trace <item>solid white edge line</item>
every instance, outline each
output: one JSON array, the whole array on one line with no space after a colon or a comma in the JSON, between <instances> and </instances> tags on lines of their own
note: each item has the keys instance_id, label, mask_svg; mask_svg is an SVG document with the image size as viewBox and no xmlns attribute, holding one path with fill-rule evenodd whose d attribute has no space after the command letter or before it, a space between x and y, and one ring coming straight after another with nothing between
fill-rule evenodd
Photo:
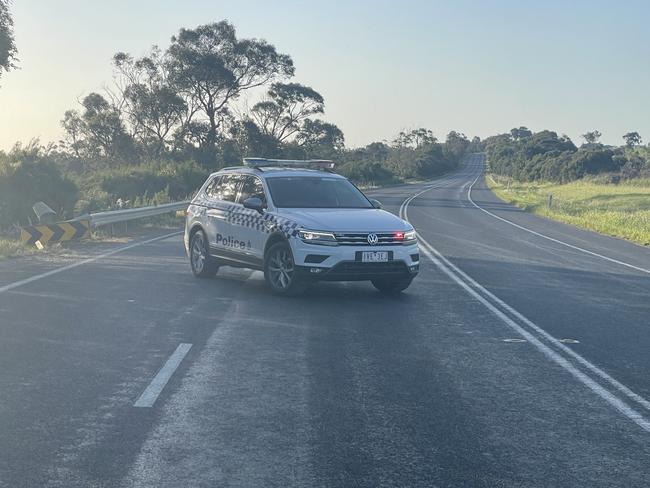
<instances>
[{"instance_id":1,"label":"solid white edge line","mask_svg":"<svg viewBox=\"0 0 650 488\"><path fill-rule=\"evenodd\" d=\"M573 358L602 379L631 399L637 402L645 408L650 410L650 402L599 368L582 356L564 344L509 305L477 282L463 271L448 260L432 246L423 239L422 240L429 247L431 252L435 253L444 263L454 270L471 285L480 291L518 319L523 322L537 333L556 347Z\"/></svg>"},{"instance_id":2,"label":"solid white edge line","mask_svg":"<svg viewBox=\"0 0 650 488\"><path fill-rule=\"evenodd\" d=\"M152 407L172 376L192 347L192 344L186 343L180 343L168 359L136 401L133 407L142 408L148 408Z\"/></svg>"},{"instance_id":3,"label":"solid white edge line","mask_svg":"<svg viewBox=\"0 0 650 488\"><path fill-rule=\"evenodd\" d=\"M570 248L602 259L620 265L645 273L650 274L650 269L644 268L627 263L580 247L535 231L513 222L495 214L487 210L475 203L471 196L472 190L475 184L481 176L481 174L479 174L469 188L467 194L469 201L478 209L495 218L522 230L524 231Z\"/></svg>"},{"instance_id":4,"label":"solid white edge line","mask_svg":"<svg viewBox=\"0 0 650 488\"><path fill-rule=\"evenodd\" d=\"M591 390L647 432L650 432L650 422L642 415L576 368L569 362L515 322L463 281L438 259L434 256L433 252L480 290L522 320L545 338L569 354L590 370L607 381L620 391L646 408L650 408L649 402L567 347L538 326L501 300L468 276L445 258L418 234L418 238L423 245L424 254L440 269L487 308L514 330L523 336L550 360L561 366ZM400 208L400 216L408 221L408 206L413 199L435 187L429 187L405 199Z\"/></svg>"},{"instance_id":5,"label":"solid white edge line","mask_svg":"<svg viewBox=\"0 0 650 488\"><path fill-rule=\"evenodd\" d=\"M433 256L426 245L423 249L425 255L440 269L448 276L516 332L522 336L535 347L549 360L556 363L621 413L634 422L645 431L650 433L650 422L645 417L579 370L563 357L544 344L533 335L520 326L465 283Z\"/></svg>"},{"instance_id":6,"label":"solid white edge line","mask_svg":"<svg viewBox=\"0 0 650 488\"><path fill-rule=\"evenodd\" d=\"M133 248L169 238L182 234L183 230L154 238L130 244L111 251L58 268L27 278L2 286L0 286L0 293L2 293L13 289L42 279L87 264L122 252Z\"/></svg>"},{"instance_id":7,"label":"solid white edge line","mask_svg":"<svg viewBox=\"0 0 650 488\"><path fill-rule=\"evenodd\" d=\"M569 347L562 343L543 329L481 285L459 268L447 259L429 243L427 243L431 251L435 253L444 263L455 271L463 278L473 286L524 323L559 349L575 359L588 369L632 400L638 403L650 411L650 401L649 401L599 368ZM405 200L406 205L415 198L428 190L423 191ZM403 216L407 217L406 207Z\"/></svg>"}]
</instances>

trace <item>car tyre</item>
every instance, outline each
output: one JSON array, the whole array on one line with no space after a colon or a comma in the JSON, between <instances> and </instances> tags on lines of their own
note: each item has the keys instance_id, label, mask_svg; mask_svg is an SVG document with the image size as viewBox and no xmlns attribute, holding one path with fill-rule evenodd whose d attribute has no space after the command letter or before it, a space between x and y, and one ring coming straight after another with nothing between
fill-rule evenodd
<instances>
[{"instance_id":1,"label":"car tyre","mask_svg":"<svg viewBox=\"0 0 650 488\"><path fill-rule=\"evenodd\" d=\"M293 296L303 293L307 287L307 283L297 275L294 259L289 245L286 241L274 244L269 248L265 256L264 265L264 276L267 284L273 292L280 295Z\"/></svg>"},{"instance_id":2,"label":"car tyre","mask_svg":"<svg viewBox=\"0 0 650 488\"><path fill-rule=\"evenodd\" d=\"M190 263L193 274L197 277L202 278L209 278L215 276L218 270L218 264L208 252L208 242L205 234L202 230L198 230L192 235L189 248L190 258Z\"/></svg>"},{"instance_id":3,"label":"car tyre","mask_svg":"<svg viewBox=\"0 0 650 488\"><path fill-rule=\"evenodd\" d=\"M373 286L380 292L386 294L398 294L407 289L410 285L413 279L411 278L404 278L406 279L394 280L372 280Z\"/></svg>"}]
</instances>

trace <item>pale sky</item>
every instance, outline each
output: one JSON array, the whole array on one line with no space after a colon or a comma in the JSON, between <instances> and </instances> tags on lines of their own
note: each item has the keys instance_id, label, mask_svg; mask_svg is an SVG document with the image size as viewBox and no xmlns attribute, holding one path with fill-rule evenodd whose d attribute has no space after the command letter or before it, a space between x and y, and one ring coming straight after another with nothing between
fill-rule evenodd
<instances>
[{"instance_id":1,"label":"pale sky","mask_svg":"<svg viewBox=\"0 0 650 488\"><path fill-rule=\"evenodd\" d=\"M402 129L429 127L440 139L452 129L483 137L506 131L515 126L525 125L534 130L551 129L568 135L577 143L581 142L579 135L592 128L602 131L604 143L621 144L623 133L636 130L650 143L650 2L643 0L614 1L592 0L538 0L358 1L316 1L124 0L101 1L81 0L13 0L12 9L21 68L0 77L0 149L8 149L16 142L38 137L44 142L61 139L60 121L65 110L76 107L78 99L111 83L110 57L118 50L143 55L153 43L165 47L178 29L226 19L234 23L240 37L261 37L292 57L297 68L294 81L312 86L325 97L327 118L343 130L350 148L395 136Z\"/></svg>"}]
</instances>

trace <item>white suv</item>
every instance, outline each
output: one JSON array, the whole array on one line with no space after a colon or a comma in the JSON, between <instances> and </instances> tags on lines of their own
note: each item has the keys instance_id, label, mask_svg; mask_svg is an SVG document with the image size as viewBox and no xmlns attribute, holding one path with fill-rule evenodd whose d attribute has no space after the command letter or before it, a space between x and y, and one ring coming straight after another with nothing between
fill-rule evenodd
<instances>
[{"instance_id":1,"label":"white suv","mask_svg":"<svg viewBox=\"0 0 650 488\"><path fill-rule=\"evenodd\" d=\"M245 166L226 168L210 175L188 207L184 240L193 273L199 277L212 277L222 265L250 268L263 271L270 289L279 294L297 294L311 282L319 280L338 281L370 281L379 291L397 293L407 288L419 270L419 254L415 230L409 223L382 209L379 202L369 199L347 179L330 171L334 164L329 161L293 161L246 158Z\"/></svg>"}]
</instances>

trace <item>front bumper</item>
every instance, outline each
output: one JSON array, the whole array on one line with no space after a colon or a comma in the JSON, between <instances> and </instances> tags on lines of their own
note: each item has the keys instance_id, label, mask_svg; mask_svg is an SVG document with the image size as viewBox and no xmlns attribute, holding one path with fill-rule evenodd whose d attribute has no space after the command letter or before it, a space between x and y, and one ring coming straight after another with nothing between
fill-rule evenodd
<instances>
[{"instance_id":1,"label":"front bumper","mask_svg":"<svg viewBox=\"0 0 650 488\"><path fill-rule=\"evenodd\" d=\"M419 253L417 244L407 245L343 246L330 246L307 244L298 239L292 239L291 244L296 270L302 277L321 281L360 281L384 279L406 279L415 277L419 271ZM361 255L362 251L388 251L390 261L381 263L367 263L361 262Z\"/></svg>"}]
</instances>

